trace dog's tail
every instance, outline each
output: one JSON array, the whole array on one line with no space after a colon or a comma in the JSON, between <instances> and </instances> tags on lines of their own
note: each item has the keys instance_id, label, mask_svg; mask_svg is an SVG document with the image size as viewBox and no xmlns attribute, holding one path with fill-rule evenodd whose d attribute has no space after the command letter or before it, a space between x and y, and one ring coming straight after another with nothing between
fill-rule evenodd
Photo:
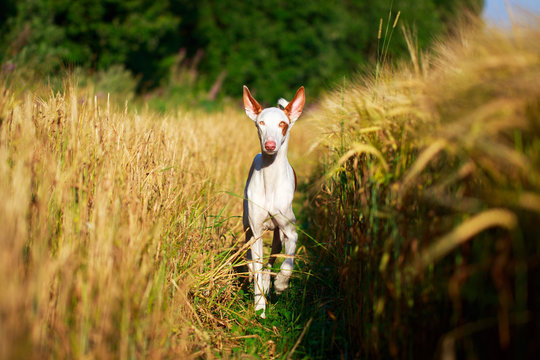
<instances>
[{"instance_id":1,"label":"dog's tail","mask_svg":"<svg viewBox=\"0 0 540 360\"><path fill-rule=\"evenodd\" d=\"M278 101L278 108L282 109L282 110L286 108L286 107L289 103L288 101L283 98L280 98Z\"/></svg>"}]
</instances>

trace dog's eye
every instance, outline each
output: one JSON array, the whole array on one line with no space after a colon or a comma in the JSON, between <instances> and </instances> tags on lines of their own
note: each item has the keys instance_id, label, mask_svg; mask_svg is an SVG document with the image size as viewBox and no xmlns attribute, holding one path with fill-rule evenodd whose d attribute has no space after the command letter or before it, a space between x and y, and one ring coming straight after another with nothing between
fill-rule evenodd
<instances>
[{"instance_id":1,"label":"dog's eye","mask_svg":"<svg viewBox=\"0 0 540 360\"><path fill-rule=\"evenodd\" d=\"M265 125L264 121L260 121L259 124L260 125L264 126Z\"/></svg>"}]
</instances>

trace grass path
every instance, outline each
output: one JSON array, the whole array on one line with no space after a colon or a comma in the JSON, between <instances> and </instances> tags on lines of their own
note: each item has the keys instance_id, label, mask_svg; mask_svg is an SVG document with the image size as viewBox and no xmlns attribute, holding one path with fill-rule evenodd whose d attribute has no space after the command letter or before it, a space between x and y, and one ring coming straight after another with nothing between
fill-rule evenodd
<instances>
[{"instance_id":1,"label":"grass path","mask_svg":"<svg viewBox=\"0 0 540 360\"><path fill-rule=\"evenodd\" d=\"M232 351L237 356L250 354L269 359L301 358L314 359L327 359L329 354L348 356L348 350L344 337L344 330L340 325L340 311L335 307L337 292L336 274L326 261L319 258L319 241L314 234L309 234L309 226L306 222L304 213L308 205L308 194L311 190L308 177L312 169L316 164L316 154L310 150L316 129L308 114L292 131L289 159L299 176L299 185L293 206L297 219L299 238L295 263L295 273L291 281L289 289L281 295L276 295L272 286L266 319L260 319L253 313L248 326L237 326L232 329L234 339L239 340L239 346ZM240 300L237 304L236 312L243 313L252 307L252 293L251 284L245 284L239 294ZM265 236L265 250L270 251L271 236ZM279 259L274 265L273 273L278 273L280 263Z\"/></svg>"}]
</instances>

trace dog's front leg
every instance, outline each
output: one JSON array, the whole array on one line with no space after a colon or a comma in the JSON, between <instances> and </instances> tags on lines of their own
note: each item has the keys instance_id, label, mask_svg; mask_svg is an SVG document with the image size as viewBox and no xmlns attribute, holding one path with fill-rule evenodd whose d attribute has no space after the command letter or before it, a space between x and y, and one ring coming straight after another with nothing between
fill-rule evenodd
<instances>
[{"instance_id":1,"label":"dog's front leg","mask_svg":"<svg viewBox=\"0 0 540 360\"><path fill-rule=\"evenodd\" d=\"M262 231L253 231L253 236L255 237L255 241L251 246L251 263L250 270L253 272L254 286L255 312L262 310L261 317L265 317L266 300L265 295L268 291L270 281L270 277L269 273L263 271L263 246Z\"/></svg>"},{"instance_id":2,"label":"dog's front leg","mask_svg":"<svg viewBox=\"0 0 540 360\"><path fill-rule=\"evenodd\" d=\"M280 272L278 273L274 282L275 289L277 294L280 294L288 288L289 284L290 277L291 277L294 264L294 258L297 242L298 237L295 224L292 222L287 222L280 231L281 236L287 257L283 262L280 268Z\"/></svg>"}]
</instances>

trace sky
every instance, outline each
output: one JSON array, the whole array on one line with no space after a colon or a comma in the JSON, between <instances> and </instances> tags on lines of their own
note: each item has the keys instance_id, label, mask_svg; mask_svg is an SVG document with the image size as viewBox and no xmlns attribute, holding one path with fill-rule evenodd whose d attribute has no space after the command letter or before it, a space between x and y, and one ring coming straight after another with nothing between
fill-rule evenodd
<instances>
[{"instance_id":1,"label":"sky","mask_svg":"<svg viewBox=\"0 0 540 360\"><path fill-rule=\"evenodd\" d=\"M489 23L503 27L509 27L510 22L506 4L508 3L512 10L513 16L518 18L523 16L523 11L540 16L540 0L485 0L484 16Z\"/></svg>"}]
</instances>

